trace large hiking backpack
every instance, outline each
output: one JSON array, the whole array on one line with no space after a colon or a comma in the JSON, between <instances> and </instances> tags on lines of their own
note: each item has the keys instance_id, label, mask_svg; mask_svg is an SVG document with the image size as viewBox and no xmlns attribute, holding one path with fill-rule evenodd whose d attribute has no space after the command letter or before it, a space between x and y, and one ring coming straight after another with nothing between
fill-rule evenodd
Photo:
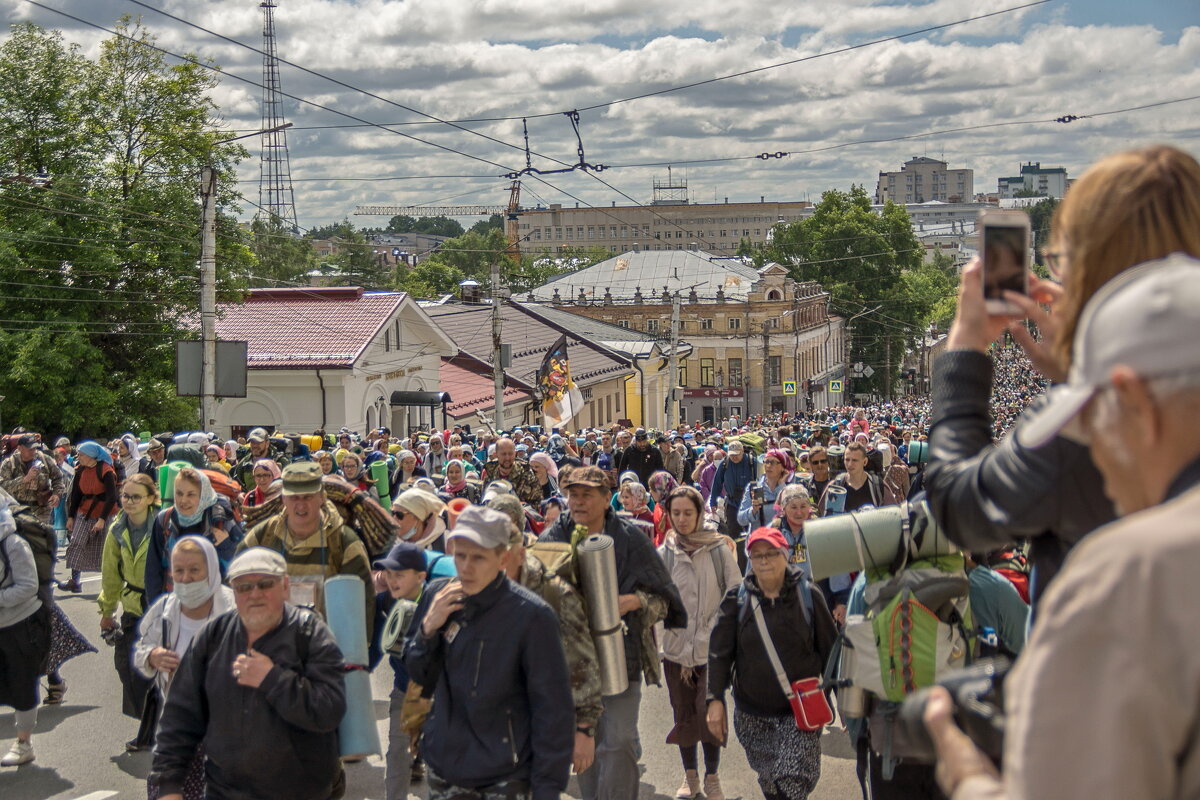
<instances>
[{"instance_id":1,"label":"large hiking backpack","mask_svg":"<svg viewBox=\"0 0 1200 800\"><path fill-rule=\"evenodd\" d=\"M243 492L239 483L228 475L217 470L207 469L200 469L209 480L210 484L216 493L223 496L229 500L235 522L241 523L243 518L241 501Z\"/></svg>"},{"instance_id":2,"label":"large hiking backpack","mask_svg":"<svg viewBox=\"0 0 1200 800\"><path fill-rule=\"evenodd\" d=\"M971 660L974 644L974 631L969 599L969 585L961 554L948 554L909 562L894 571L892 567L868 569L864 597L866 611L861 620L848 621L844 633L844 646L854 650L853 672L846 676L853 684L883 700L899 703L909 694L932 685L947 672L967 666Z\"/></svg>"}]
</instances>

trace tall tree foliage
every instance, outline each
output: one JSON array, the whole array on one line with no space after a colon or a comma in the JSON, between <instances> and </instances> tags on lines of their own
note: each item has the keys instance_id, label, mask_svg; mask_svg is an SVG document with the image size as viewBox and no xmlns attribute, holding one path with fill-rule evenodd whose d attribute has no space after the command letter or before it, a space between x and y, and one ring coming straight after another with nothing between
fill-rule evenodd
<instances>
[{"instance_id":1,"label":"tall tree foliage","mask_svg":"<svg viewBox=\"0 0 1200 800\"><path fill-rule=\"evenodd\" d=\"M905 351L916 345L931 320L945 313L945 305L937 305L953 294L954 281L945 267L923 263L923 251L904 208L888 201L880 214L872 209L871 200L861 186L853 186L850 192L827 191L810 217L777 227L772 241L756 256L761 261L774 261L786 266L796 281L816 281L832 294L833 311L848 319L857 315L850 332L850 361L872 365L876 374L870 379L854 379L854 392L890 391Z\"/></svg>"},{"instance_id":2,"label":"tall tree foliage","mask_svg":"<svg viewBox=\"0 0 1200 800\"><path fill-rule=\"evenodd\" d=\"M217 168L221 186L233 186L233 168L245 150L222 144L214 129L217 111L207 95L216 83L211 73L193 64L168 64L162 54L145 46L154 40L136 21L125 18L93 62L65 43L59 34L28 25L15 26L0 50L0 223L0 371L5 421L51 432L90 435L195 424L195 401L175 396L173 341L192 336L198 309L199 171L207 163ZM255 259L233 217L235 196L227 188L218 196L218 287L223 297L234 298L241 285L230 276L252 272Z\"/></svg>"}]
</instances>

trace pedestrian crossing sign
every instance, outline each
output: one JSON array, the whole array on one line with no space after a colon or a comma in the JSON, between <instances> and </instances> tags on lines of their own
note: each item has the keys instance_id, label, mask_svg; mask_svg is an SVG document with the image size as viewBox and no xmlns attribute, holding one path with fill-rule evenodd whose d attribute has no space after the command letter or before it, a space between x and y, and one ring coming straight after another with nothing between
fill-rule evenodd
<instances>
[{"instance_id":1,"label":"pedestrian crossing sign","mask_svg":"<svg viewBox=\"0 0 1200 800\"><path fill-rule=\"evenodd\" d=\"M831 380L829 384L829 391L832 393L839 393L843 391L843 380Z\"/></svg>"},{"instance_id":2,"label":"pedestrian crossing sign","mask_svg":"<svg viewBox=\"0 0 1200 800\"><path fill-rule=\"evenodd\" d=\"M782 382L782 393L785 395L795 395L797 392L797 385L795 380L788 381L786 380Z\"/></svg>"}]
</instances>

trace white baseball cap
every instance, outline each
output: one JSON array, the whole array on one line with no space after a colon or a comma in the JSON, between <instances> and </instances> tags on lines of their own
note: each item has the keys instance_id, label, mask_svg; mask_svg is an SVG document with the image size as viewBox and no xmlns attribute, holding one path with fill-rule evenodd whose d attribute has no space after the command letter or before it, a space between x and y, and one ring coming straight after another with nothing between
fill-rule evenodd
<instances>
[{"instance_id":1,"label":"white baseball cap","mask_svg":"<svg viewBox=\"0 0 1200 800\"><path fill-rule=\"evenodd\" d=\"M1109 385L1111 369L1120 364L1128 365L1147 378L1200 370L1200 349L1194 340L1200 328L1200 261L1178 252L1165 258L1130 268L1109 281L1091 298L1083 309L1074 339L1072 363L1067 382L1051 388L1044 403L1015 432L1021 444L1035 448L1043 446L1059 435L1084 443L1088 439L1078 422L1079 413L1100 390Z\"/></svg>"}]
</instances>

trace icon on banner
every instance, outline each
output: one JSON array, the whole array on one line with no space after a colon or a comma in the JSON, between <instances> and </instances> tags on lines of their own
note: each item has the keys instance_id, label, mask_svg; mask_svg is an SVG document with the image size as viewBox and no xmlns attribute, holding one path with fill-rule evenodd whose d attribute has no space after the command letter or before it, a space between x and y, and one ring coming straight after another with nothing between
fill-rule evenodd
<instances>
[{"instance_id":1,"label":"icon on banner","mask_svg":"<svg viewBox=\"0 0 1200 800\"><path fill-rule=\"evenodd\" d=\"M843 380L831 380L829 383L829 391L832 393L839 393L843 391Z\"/></svg>"},{"instance_id":2,"label":"icon on banner","mask_svg":"<svg viewBox=\"0 0 1200 800\"><path fill-rule=\"evenodd\" d=\"M782 382L782 395L795 395L797 392L797 382L793 380L790 381L786 380Z\"/></svg>"}]
</instances>

